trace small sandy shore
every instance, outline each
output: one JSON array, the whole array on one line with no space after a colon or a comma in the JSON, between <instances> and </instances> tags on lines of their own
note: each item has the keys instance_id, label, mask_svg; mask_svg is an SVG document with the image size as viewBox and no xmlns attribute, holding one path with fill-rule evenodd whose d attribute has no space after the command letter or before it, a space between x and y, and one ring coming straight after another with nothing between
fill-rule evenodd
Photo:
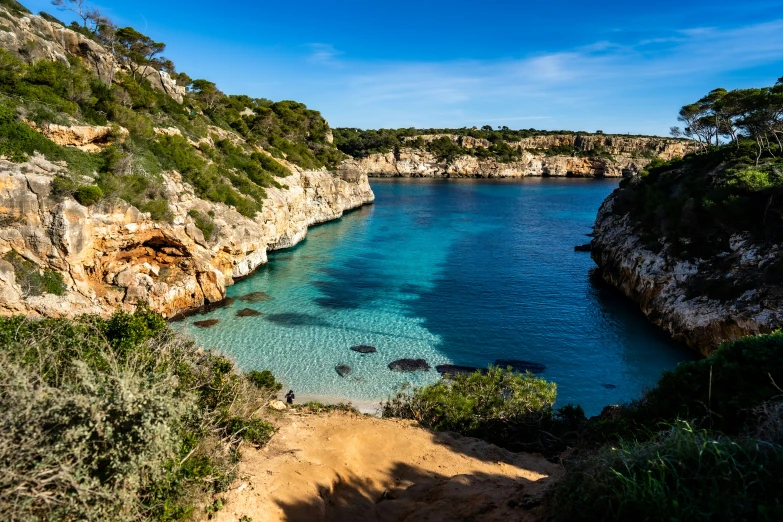
<instances>
[{"instance_id":1,"label":"small sandy shore","mask_svg":"<svg viewBox=\"0 0 783 522\"><path fill-rule=\"evenodd\" d=\"M477 439L430 432L406 421L384 419L342 412L317 415L289 409L279 421L279 431L267 446L259 450L243 448L239 479L224 497L226 504L214 519L220 522L238 522L244 515L256 522L279 521L443 521L464 520L487 521L538 521L537 508L545 491L561 475L561 468L538 455L512 453Z\"/></svg>"}]
</instances>

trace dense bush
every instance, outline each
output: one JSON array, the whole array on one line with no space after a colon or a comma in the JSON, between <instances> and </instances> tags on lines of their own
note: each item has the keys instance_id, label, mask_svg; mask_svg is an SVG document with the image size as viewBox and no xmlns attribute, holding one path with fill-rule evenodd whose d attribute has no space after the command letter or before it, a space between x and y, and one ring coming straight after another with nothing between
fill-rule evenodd
<instances>
[{"instance_id":1,"label":"dense bush","mask_svg":"<svg viewBox=\"0 0 783 522\"><path fill-rule=\"evenodd\" d=\"M256 370L252 370L246 373L249 381L257 387L263 389L267 389L273 391L278 391L282 390L282 383L277 381L271 371L267 370L260 371Z\"/></svg>"},{"instance_id":2,"label":"dense bush","mask_svg":"<svg viewBox=\"0 0 783 522\"><path fill-rule=\"evenodd\" d=\"M697 430L685 422L678 422L651 441L644 443L632 442L609 447L568 473L559 486L552 503L554 513L567 515L570 520L622 521L629 520L646 521L677 520L700 521L725 521L748 520L771 521L783 519L783 447L763 441L742 438L734 440L710 432Z\"/></svg>"},{"instance_id":3,"label":"dense bush","mask_svg":"<svg viewBox=\"0 0 783 522\"><path fill-rule=\"evenodd\" d=\"M87 186L82 186L76 189L74 193L74 197L81 205L89 206L99 201L103 197L103 193L100 187L93 185L85 185Z\"/></svg>"},{"instance_id":4,"label":"dense bush","mask_svg":"<svg viewBox=\"0 0 783 522\"><path fill-rule=\"evenodd\" d=\"M119 312L107 320L87 316L74 320L50 319L35 321L20 317L0 319L0 420L0 509L9 520L135 520L144 519L173 520L188 517L209 494L224 489L232 481L241 440L260 445L268 439L274 428L257 414L274 391L251 383L224 357L203 349L169 331L163 318L142 307L132 314Z\"/></svg>"},{"instance_id":5,"label":"dense bush","mask_svg":"<svg viewBox=\"0 0 783 522\"><path fill-rule=\"evenodd\" d=\"M525 450L540 451L551 455L563 450L566 442L584 422L584 414L580 407L567 406L556 411L552 408L556 398L556 385L530 374L515 373L509 369L490 367L487 372L475 372L469 375L457 375L449 380L443 380L431 385L402 391L382 404L383 417L396 417L412 419L424 426L437 430L450 431L481 438L516 451Z\"/></svg>"}]
</instances>

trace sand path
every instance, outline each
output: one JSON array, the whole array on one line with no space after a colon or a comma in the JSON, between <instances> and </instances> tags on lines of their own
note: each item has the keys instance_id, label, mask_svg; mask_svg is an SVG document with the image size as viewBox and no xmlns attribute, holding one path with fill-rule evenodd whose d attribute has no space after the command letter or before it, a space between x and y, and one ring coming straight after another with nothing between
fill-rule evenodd
<instances>
[{"instance_id":1,"label":"sand path","mask_svg":"<svg viewBox=\"0 0 783 522\"><path fill-rule=\"evenodd\" d=\"M259 450L244 448L239 478L225 497L226 506L215 518L218 522L236 522L246 515L254 522L281 521L374 521L421 520L524 521L537 520L536 509L544 492L561 475L561 468L538 455L512 453L476 439L432 432L414 426L411 422L376 418L348 413L312 414L289 411L281 419L278 432L267 446Z\"/></svg>"}]
</instances>

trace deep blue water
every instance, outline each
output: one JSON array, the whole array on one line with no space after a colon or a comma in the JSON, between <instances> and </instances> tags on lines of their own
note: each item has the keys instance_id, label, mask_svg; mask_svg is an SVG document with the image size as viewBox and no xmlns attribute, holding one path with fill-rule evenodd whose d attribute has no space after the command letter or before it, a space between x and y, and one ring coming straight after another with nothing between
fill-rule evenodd
<instances>
[{"instance_id":1,"label":"deep blue water","mask_svg":"<svg viewBox=\"0 0 783 522\"><path fill-rule=\"evenodd\" d=\"M600 283L592 273L595 266L588 253L574 252L573 246L586 243L597 210L604 198L616 187L617 181L538 178L512 181L373 180L377 203L349 214L340 220L313 228L304 242L289 250L271 253L269 262L253 276L229 288L228 297L240 297L254 291L265 291L272 299L251 303L238 300L230 306L190 319L182 326L206 346L214 346L232 355L244 369L270 369L300 396L316 396L365 402L381 400L409 381L418 385L438 380L434 365L446 363L484 367L498 359L523 359L547 366L541 376L558 383L558 404L580 403L589 414L597 414L604 405L636 398L645 387L653 386L663 371L695 356L649 324L632 302ZM434 367L432 371L410 374L391 372L386 364L401 357L424 358ZM363 356L348 349L357 343L375 346L379 352ZM191 323L208 318L220 319L219 325L208 329L195 328ZM247 306L265 314L258 317L236 317L236 312ZM339 363L352 366L352 374L341 378L334 369Z\"/></svg>"}]
</instances>

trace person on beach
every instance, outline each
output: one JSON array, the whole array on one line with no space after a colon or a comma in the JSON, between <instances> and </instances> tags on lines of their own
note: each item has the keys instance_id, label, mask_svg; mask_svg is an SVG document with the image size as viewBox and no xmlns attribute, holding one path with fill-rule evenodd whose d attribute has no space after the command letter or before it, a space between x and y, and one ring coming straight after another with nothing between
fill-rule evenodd
<instances>
[{"instance_id":1,"label":"person on beach","mask_svg":"<svg viewBox=\"0 0 783 522\"><path fill-rule=\"evenodd\" d=\"M289 404L293 404L293 400L295 399L295 395L293 391L294 390L289 390L287 394L285 395L286 401Z\"/></svg>"}]
</instances>

